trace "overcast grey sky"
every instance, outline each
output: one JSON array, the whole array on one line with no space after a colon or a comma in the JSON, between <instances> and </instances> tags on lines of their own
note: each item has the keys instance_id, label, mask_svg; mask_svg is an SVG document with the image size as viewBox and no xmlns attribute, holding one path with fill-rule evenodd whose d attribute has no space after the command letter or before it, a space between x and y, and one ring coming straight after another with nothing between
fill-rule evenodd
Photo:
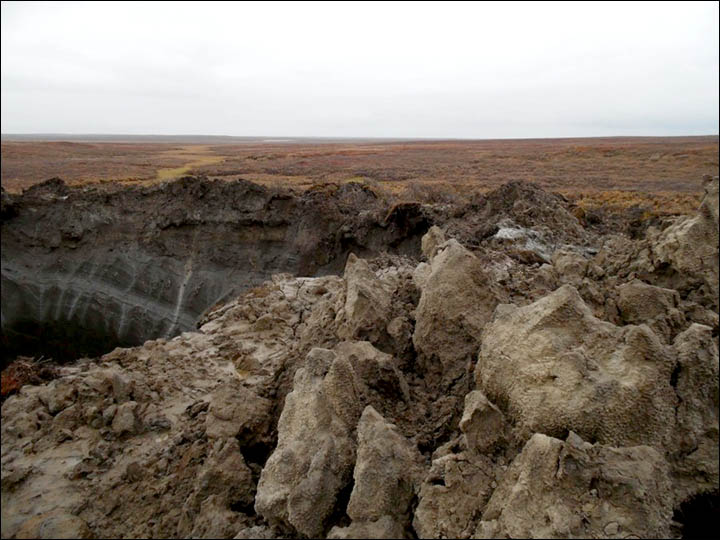
<instances>
[{"instance_id":1,"label":"overcast grey sky","mask_svg":"<svg viewBox=\"0 0 720 540\"><path fill-rule=\"evenodd\" d=\"M417 3L82 3L2 2L2 133L80 133L420 137L465 137L469 138L718 134L719 3Z\"/></svg>"}]
</instances>

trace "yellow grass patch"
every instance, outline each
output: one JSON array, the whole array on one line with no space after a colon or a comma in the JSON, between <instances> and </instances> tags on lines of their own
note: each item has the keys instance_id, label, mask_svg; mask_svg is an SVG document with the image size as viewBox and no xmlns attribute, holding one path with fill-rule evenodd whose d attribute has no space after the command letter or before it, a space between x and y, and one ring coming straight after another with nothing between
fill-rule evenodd
<instances>
[{"instance_id":1,"label":"yellow grass patch","mask_svg":"<svg viewBox=\"0 0 720 540\"><path fill-rule=\"evenodd\" d=\"M172 179L188 174L195 169L200 167L217 164L223 162L225 158L222 156L210 155L211 150L209 146L193 145L171 150L164 153L168 157L180 158L188 160L185 164L179 167L158 169L155 180L160 181Z\"/></svg>"}]
</instances>

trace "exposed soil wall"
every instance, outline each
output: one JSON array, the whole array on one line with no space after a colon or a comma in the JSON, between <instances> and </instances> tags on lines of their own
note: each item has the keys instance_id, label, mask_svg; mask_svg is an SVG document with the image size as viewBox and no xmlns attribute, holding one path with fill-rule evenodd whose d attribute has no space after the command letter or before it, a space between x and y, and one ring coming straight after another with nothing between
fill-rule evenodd
<instances>
[{"instance_id":1,"label":"exposed soil wall","mask_svg":"<svg viewBox=\"0 0 720 540\"><path fill-rule=\"evenodd\" d=\"M193 328L200 315L210 307L268 279L275 272L306 276L340 271L350 250L373 256L384 250L413 255L419 254L419 238L431 224L418 206L388 214L388 204L378 200L372 191L358 184L333 185L299 195L286 191L268 189L245 181L225 182L190 178L147 188L69 188L60 180L47 181L16 196L3 195L2 250L2 327L5 358L19 353L51 355L48 345L37 342L41 333L44 341L67 342L54 353L63 359L109 351L116 345L136 345L154 337L170 337ZM107 348L102 352L89 341L105 340ZM97 336L88 341L76 339L82 333Z\"/></svg>"}]
</instances>

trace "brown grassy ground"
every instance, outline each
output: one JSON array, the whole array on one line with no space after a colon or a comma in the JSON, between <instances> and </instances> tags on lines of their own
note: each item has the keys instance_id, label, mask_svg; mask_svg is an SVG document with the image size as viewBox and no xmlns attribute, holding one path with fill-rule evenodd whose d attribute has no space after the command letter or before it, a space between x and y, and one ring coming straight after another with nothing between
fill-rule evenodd
<instances>
[{"instance_id":1,"label":"brown grassy ground","mask_svg":"<svg viewBox=\"0 0 720 540\"><path fill-rule=\"evenodd\" d=\"M258 143L207 145L147 143L10 142L2 141L2 186L14 193L53 176L59 176L71 184L117 181L132 183L150 183L190 173L229 179L241 177L262 183L291 185L303 190L317 183L360 181L401 199L464 198L476 191L484 192L511 180L531 181L548 190L562 193L584 206L610 205L618 210L642 203L656 213L684 213L696 207L700 192L700 180L704 174L718 175L718 136L704 137L556 139L461 141L431 141L368 143Z\"/></svg>"}]
</instances>

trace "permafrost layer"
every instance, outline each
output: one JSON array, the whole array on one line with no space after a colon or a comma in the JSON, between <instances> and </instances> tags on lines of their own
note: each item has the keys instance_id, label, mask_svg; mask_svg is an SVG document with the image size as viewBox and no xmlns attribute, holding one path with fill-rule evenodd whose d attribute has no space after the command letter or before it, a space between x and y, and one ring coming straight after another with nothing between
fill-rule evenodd
<instances>
[{"instance_id":1,"label":"permafrost layer","mask_svg":"<svg viewBox=\"0 0 720 540\"><path fill-rule=\"evenodd\" d=\"M188 179L165 187L80 198L54 184L3 202L3 319L32 311L45 320L67 313L94 313L93 303L111 306L132 291L157 307L143 308L156 339L62 368L61 377L41 386L26 385L2 406L2 537L319 537L344 538L666 537L712 533L718 502L718 180L707 178L703 203L697 216L669 219L636 238L584 228L562 199L525 184L509 184L464 209L407 205L389 210L356 185L292 200L243 183L244 196L233 199L230 186ZM241 282L246 287L279 269L317 277L278 274L237 297L213 306L200 317L197 329L166 339ZM133 328L134 312L110 307L115 328ZM80 285L68 293L69 276L93 276ZM94 223L73 236L62 225ZM155 196L169 208L142 211ZM342 276L323 275L338 265Z\"/></svg>"},{"instance_id":2,"label":"permafrost layer","mask_svg":"<svg viewBox=\"0 0 720 540\"><path fill-rule=\"evenodd\" d=\"M331 186L298 196L243 181L225 182L189 178L152 188L70 189L58 180L36 186L17 197L3 195L2 262L2 327L7 357L31 349L31 325L94 333L110 344L136 345L154 337L171 337L193 328L200 315L212 306L268 279L273 273L286 272L301 276L340 270L350 248L372 254L393 245L396 252L418 253L420 236L427 230L428 222L421 214L396 212L392 215L370 190L359 185Z\"/></svg>"}]
</instances>

